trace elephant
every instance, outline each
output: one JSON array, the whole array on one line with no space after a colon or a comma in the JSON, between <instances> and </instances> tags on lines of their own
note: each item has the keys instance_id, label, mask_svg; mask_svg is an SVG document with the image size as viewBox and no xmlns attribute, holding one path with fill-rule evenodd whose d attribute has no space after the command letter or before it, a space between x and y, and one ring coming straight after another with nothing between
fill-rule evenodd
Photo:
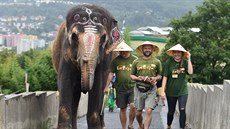
<instances>
[{"instance_id":1,"label":"elephant","mask_svg":"<svg viewBox=\"0 0 230 129\"><path fill-rule=\"evenodd\" d=\"M52 50L52 60L54 67L57 72L57 82L59 94L58 127L58 129L77 129L77 121L76 117L81 93L88 93L88 100L87 121L88 129L101 129L105 128L103 108L102 109L104 92L103 91L108 74L108 68L113 56L112 50L119 44L122 39L118 26L117 20L109 13L109 11L102 7L97 5L87 4L82 4L72 7L67 13L66 18L62 23L54 40Z\"/></svg>"}]
</instances>

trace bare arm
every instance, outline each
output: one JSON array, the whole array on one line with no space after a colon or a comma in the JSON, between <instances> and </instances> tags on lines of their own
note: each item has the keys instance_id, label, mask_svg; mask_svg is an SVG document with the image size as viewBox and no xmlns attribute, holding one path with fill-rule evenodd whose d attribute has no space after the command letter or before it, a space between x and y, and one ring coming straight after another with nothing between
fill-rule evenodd
<instances>
[{"instance_id":1,"label":"bare arm","mask_svg":"<svg viewBox=\"0 0 230 129\"><path fill-rule=\"evenodd\" d=\"M106 85L104 91L105 95L106 94L108 93L108 89L109 85L113 78L114 73L110 72L108 75L107 82L106 80Z\"/></svg>"},{"instance_id":2,"label":"bare arm","mask_svg":"<svg viewBox=\"0 0 230 129\"><path fill-rule=\"evenodd\" d=\"M132 80L137 81L142 81L146 78L144 76L140 76L132 75L131 73L130 77Z\"/></svg>"},{"instance_id":3,"label":"bare arm","mask_svg":"<svg viewBox=\"0 0 230 129\"><path fill-rule=\"evenodd\" d=\"M162 77L159 73L157 76L153 77L151 77L151 82L156 82L162 79Z\"/></svg>"},{"instance_id":4,"label":"bare arm","mask_svg":"<svg viewBox=\"0 0 230 129\"><path fill-rule=\"evenodd\" d=\"M187 53L188 65L188 72L187 70L188 74L193 74L193 68L191 60L191 55L188 51Z\"/></svg>"},{"instance_id":5,"label":"bare arm","mask_svg":"<svg viewBox=\"0 0 230 129\"><path fill-rule=\"evenodd\" d=\"M163 100L165 100L166 97L165 92L167 80L167 77L165 76L163 76L162 85L162 93L160 94Z\"/></svg>"}]
</instances>

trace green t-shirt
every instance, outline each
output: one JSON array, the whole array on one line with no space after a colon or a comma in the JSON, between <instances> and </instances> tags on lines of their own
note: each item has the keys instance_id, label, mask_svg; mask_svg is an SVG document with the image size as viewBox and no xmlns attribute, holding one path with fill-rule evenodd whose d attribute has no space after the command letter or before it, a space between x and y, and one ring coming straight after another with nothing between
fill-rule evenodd
<instances>
[{"instance_id":1,"label":"green t-shirt","mask_svg":"<svg viewBox=\"0 0 230 129\"><path fill-rule=\"evenodd\" d=\"M166 90L166 95L172 97L177 97L183 95L187 95L188 93L187 83L186 76L188 68L188 61L184 59L182 65L181 62L176 62L171 56L165 63L164 67L163 68L163 76L167 77Z\"/></svg>"},{"instance_id":2,"label":"green t-shirt","mask_svg":"<svg viewBox=\"0 0 230 129\"><path fill-rule=\"evenodd\" d=\"M120 56L116 57L111 63L110 67L110 71L116 74L116 79L114 83L114 86L117 91L124 91L132 89L135 85L135 82L131 80L130 75L131 71L132 63L137 57L131 54L130 55L127 59L126 57L126 59Z\"/></svg>"},{"instance_id":3,"label":"green t-shirt","mask_svg":"<svg viewBox=\"0 0 230 129\"><path fill-rule=\"evenodd\" d=\"M162 70L162 66L160 60L156 59L158 58L153 57L153 58L147 60L142 58L139 58L134 61L132 65L131 75L132 73L132 75L141 76L145 76L154 77L158 75L159 74L161 74Z\"/></svg>"}]
</instances>

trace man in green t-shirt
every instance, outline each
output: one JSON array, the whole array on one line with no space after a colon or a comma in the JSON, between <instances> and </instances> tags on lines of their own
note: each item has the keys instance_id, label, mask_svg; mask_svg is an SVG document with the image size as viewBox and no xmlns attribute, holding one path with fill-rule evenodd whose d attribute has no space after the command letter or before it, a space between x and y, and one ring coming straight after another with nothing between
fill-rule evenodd
<instances>
[{"instance_id":1,"label":"man in green t-shirt","mask_svg":"<svg viewBox=\"0 0 230 129\"><path fill-rule=\"evenodd\" d=\"M128 104L130 108L129 116L128 129L133 129L133 122L135 118L135 114L134 99L134 90L135 82L130 79L130 76L132 63L137 57L131 54L132 53L129 52L134 50L128 46L125 42L121 42L113 51L119 51L119 56L118 56L111 62L110 66L110 70L104 91L105 94L107 94L109 85L111 83L114 74L116 75L116 79L114 83L113 82L113 86L116 90L116 104L119 109L120 107L120 120L122 128L122 129L126 129L127 127L126 125L127 121L127 117L126 113Z\"/></svg>"},{"instance_id":2,"label":"man in green t-shirt","mask_svg":"<svg viewBox=\"0 0 230 129\"><path fill-rule=\"evenodd\" d=\"M161 78L161 74L162 68L160 60L159 60L155 57L156 55L159 51L159 47L148 41L147 41L143 43L136 49L137 54L139 54L139 58L134 61L132 65L131 75L130 76L132 80L136 81L136 86L134 89L135 93L134 94L134 101L136 109L136 118L138 122L139 126L139 129L148 129L150 125L152 118L152 111L155 105L155 101L156 93L157 89L156 84ZM145 120L142 124L143 119L142 114L142 112L145 107L146 114L145 116Z\"/></svg>"}]
</instances>

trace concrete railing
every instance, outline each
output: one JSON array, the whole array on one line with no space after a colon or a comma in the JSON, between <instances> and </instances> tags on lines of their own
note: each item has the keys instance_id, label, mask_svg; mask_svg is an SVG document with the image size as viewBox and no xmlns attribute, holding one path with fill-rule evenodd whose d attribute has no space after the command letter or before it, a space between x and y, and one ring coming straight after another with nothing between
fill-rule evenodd
<instances>
[{"instance_id":1,"label":"concrete railing","mask_svg":"<svg viewBox=\"0 0 230 129\"><path fill-rule=\"evenodd\" d=\"M51 123L47 124L52 126L51 128L57 128L58 112L59 100L59 96L58 92L54 91L50 91L46 92L42 91L37 91L39 92L27 92L15 95L0 95L0 129L37 129L42 127L42 124L49 122ZM86 114L87 110L88 99L88 95L82 94L82 96L79 104L78 117L80 117Z\"/></svg>"},{"instance_id":2,"label":"concrete railing","mask_svg":"<svg viewBox=\"0 0 230 129\"><path fill-rule=\"evenodd\" d=\"M230 127L230 80L225 80L223 85L205 85L193 83L189 84L189 94L186 111L187 113L187 118L188 126L193 129L229 129Z\"/></svg>"},{"instance_id":3,"label":"concrete railing","mask_svg":"<svg viewBox=\"0 0 230 129\"><path fill-rule=\"evenodd\" d=\"M53 129L57 127L58 112L59 98L58 92L51 91L47 92L40 91L34 92L25 93L14 95L0 95L0 129L36 129L44 122L50 119L50 126L51 124ZM189 95L187 105L187 118L188 126L194 129L230 129L230 105L229 107L230 99L230 80L225 80L223 85L205 85L194 83L189 83ZM80 101L78 113L78 117L85 115L87 111L88 95L82 94L82 97Z\"/></svg>"}]
</instances>

